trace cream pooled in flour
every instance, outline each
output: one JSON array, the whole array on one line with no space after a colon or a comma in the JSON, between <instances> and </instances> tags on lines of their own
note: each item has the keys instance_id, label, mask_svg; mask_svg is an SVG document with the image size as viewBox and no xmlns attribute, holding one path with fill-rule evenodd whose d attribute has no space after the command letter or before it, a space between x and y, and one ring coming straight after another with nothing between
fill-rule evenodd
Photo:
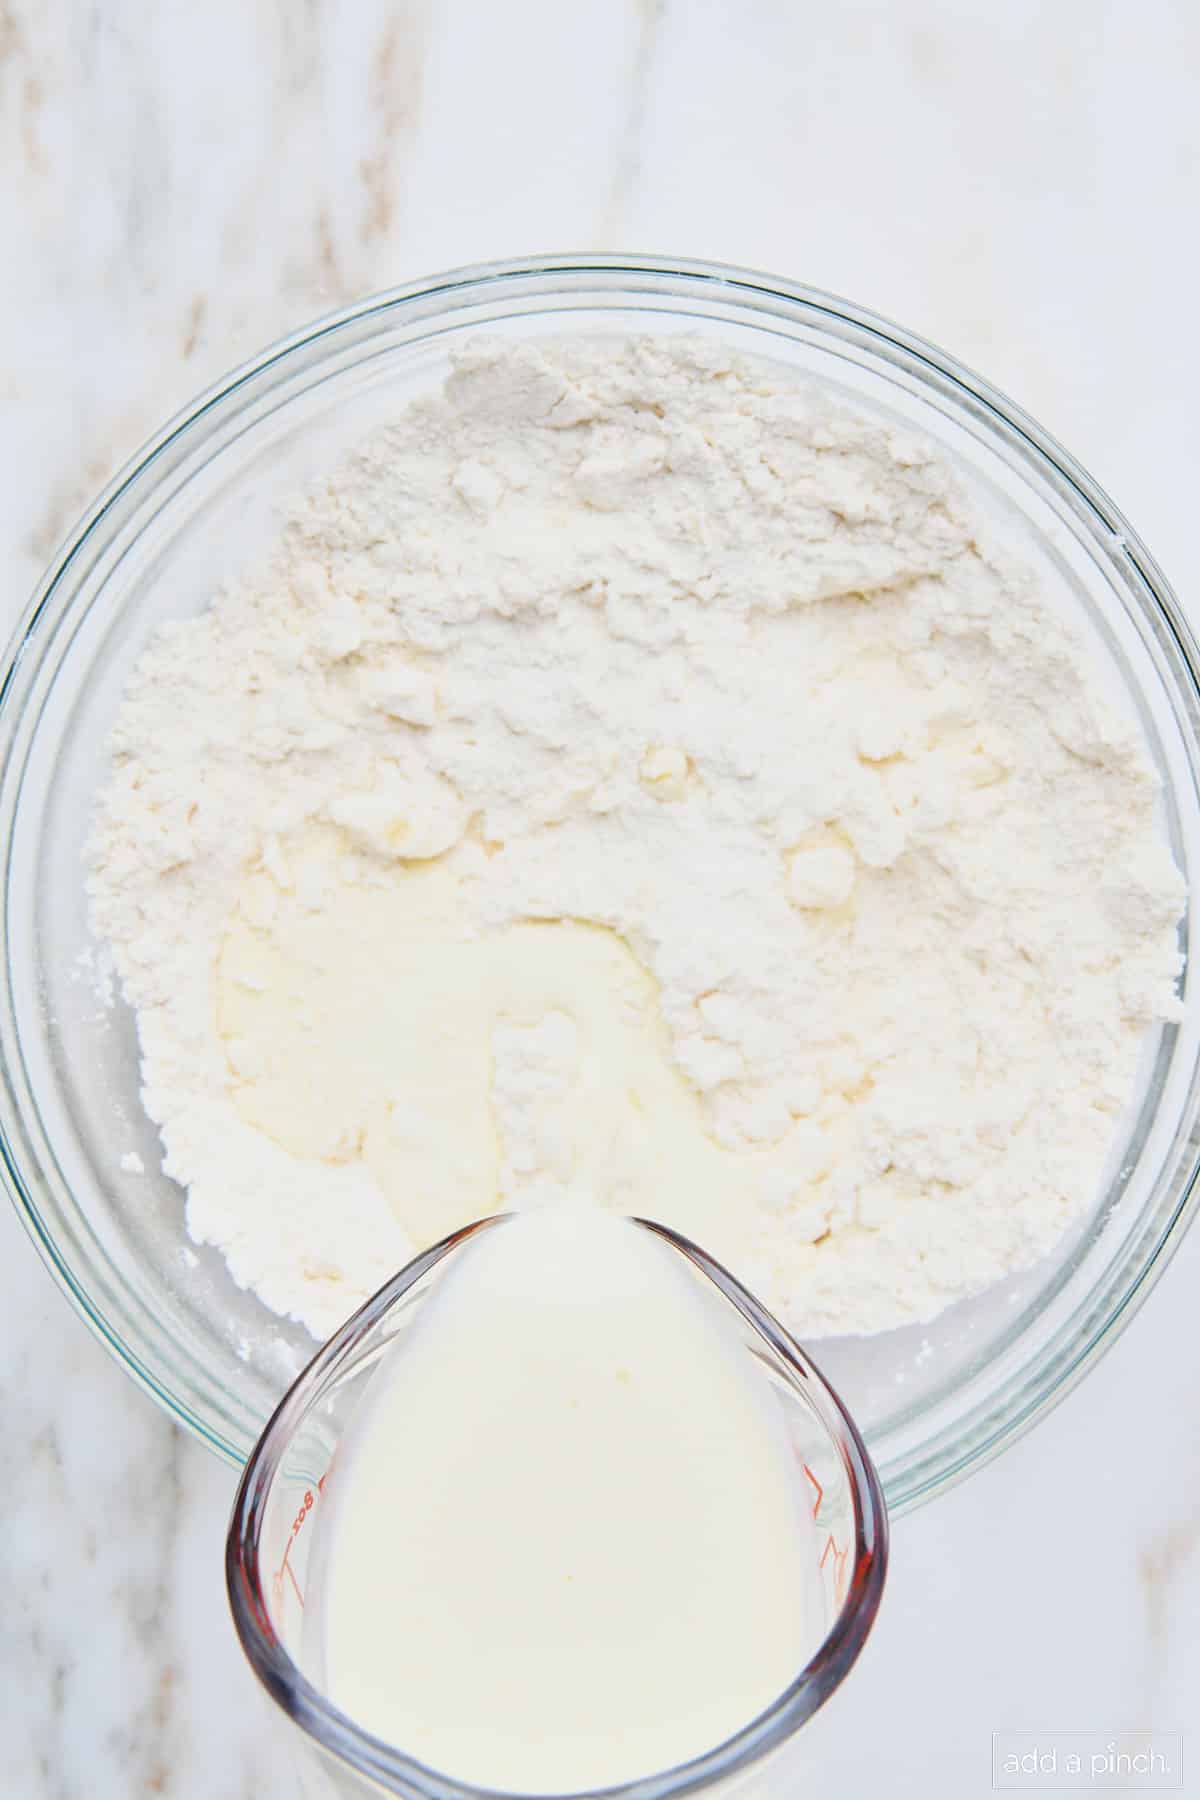
<instances>
[{"instance_id":1,"label":"cream pooled in flour","mask_svg":"<svg viewBox=\"0 0 1200 1800\"><path fill-rule=\"evenodd\" d=\"M1157 820L1157 781L1137 731L1008 544L996 541L935 448L704 340L605 340L468 347L441 391L414 403L294 507L269 557L199 617L165 627L141 657L122 705L90 853L91 914L138 1016L146 1109L162 1130L165 1170L186 1187L190 1234L220 1247L236 1280L323 1336L423 1243L481 1213L585 1190L606 1206L657 1216L706 1244L802 1334L875 1330L921 1319L1045 1253L1092 1199L1150 1027L1178 1015L1176 926L1184 895Z\"/></svg>"}]
</instances>

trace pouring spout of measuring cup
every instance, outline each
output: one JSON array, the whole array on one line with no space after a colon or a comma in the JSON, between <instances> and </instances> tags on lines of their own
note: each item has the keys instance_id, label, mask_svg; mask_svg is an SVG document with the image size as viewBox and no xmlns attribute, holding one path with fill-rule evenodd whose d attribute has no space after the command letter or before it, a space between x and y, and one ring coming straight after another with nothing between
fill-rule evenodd
<instances>
[{"instance_id":1,"label":"pouring spout of measuring cup","mask_svg":"<svg viewBox=\"0 0 1200 1800\"><path fill-rule=\"evenodd\" d=\"M386 1742L334 1704L315 1619L322 1609L326 1524L343 1491L346 1463L369 1396L374 1407L402 1358L422 1341L422 1320L437 1317L457 1268L466 1275L472 1251L487 1252L492 1235L529 1214L503 1214L466 1226L415 1258L359 1309L319 1351L284 1396L249 1459L238 1490L227 1538L226 1575L233 1618L244 1652L262 1685L303 1734L302 1753L328 1796L390 1793L411 1800L480 1800L497 1787L522 1800L512 1782L459 1780L422 1761L410 1743ZM672 1800L686 1793L774 1795L791 1791L781 1770L798 1752L795 1735L845 1678L866 1640L880 1604L888 1556L888 1520L880 1481L855 1422L810 1357L737 1278L696 1244L651 1219L630 1221L666 1249L672 1273L712 1314L769 1407L783 1449L800 1553L786 1564L806 1623L803 1659L773 1701L703 1754L625 1782L570 1787L577 1800L602 1791L606 1800ZM423 1480L423 1464L414 1450L410 1479Z\"/></svg>"}]
</instances>

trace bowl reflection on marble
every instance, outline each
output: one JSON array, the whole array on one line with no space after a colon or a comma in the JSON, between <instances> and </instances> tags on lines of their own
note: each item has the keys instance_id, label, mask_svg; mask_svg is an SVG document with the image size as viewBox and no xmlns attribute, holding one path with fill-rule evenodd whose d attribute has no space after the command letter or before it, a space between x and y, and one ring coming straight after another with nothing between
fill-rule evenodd
<instances>
[{"instance_id":1,"label":"bowl reflection on marble","mask_svg":"<svg viewBox=\"0 0 1200 1800\"><path fill-rule=\"evenodd\" d=\"M1188 882L1200 864L1200 655L1166 582L1105 495L1032 421L945 355L847 303L770 278L706 264L594 257L470 269L364 301L283 342L215 387L150 443L93 507L61 551L16 634L0 698L0 829L6 837L0 1127L8 1187L45 1259L83 1316L137 1379L186 1425L231 1460L241 1461L314 1344L302 1328L274 1316L233 1283L220 1256L186 1238L181 1190L161 1173L156 1133L140 1107L135 1023L94 974L80 856L112 722L132 663L162 621L196 612L268 537L278 505L368 430L444 377L450 352L475 332L506 335L700 330L832 387L847 399L932 434L978 492L1020 530L1022 550L1131 698L1162 776L1165 827ZM994 1454L1068 1389L1114 1336L1163 1266L1191 1214L1200 1121L1200 1008L1191 1004L1186 964L1184 1020L1157 1032L1095 1207L1049 1259L919 1328L819 1344L818 1360L861 1423L893 1511L917 1503Z\"/></svg>"}]
</instances>

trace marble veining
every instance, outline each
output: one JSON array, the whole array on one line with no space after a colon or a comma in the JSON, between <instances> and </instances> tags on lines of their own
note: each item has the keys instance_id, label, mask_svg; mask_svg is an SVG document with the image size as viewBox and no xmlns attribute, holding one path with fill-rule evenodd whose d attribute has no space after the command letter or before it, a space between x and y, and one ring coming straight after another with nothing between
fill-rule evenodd
<instances>
[{"instance_id":1,"label":"marble veining","mask_svg":"<svg viewBox=\"0 0 1200 1800\"><path fill-rule=\"evenodd\" d=\"M10 629L52 550L99 486L174 409L264 343L357 295L458 263L548 249L654 250L752 263L852 295L938 340L1014 393L1108 483L1200 618L1193 411L1200 357L1180 305L1196 288L1200 11L1185 0L1014 0L998 9L940 0L844 9L804 0L505 0L208 0L204 8L0 0L0 376L4 625ZM1200 1681L1200 1402L1191 1366L1200 1235L1193 1234L1131 1330L1051 1418L968 1483L897 1527L892 1580L878 1629L853 1679L804 1735L805 1775L822 1796L987 1794L992 1730L1188 1730ZM0 1541L0 1795L6 1800L283 1800L295 1792L288 1735L243 1668L224 1609L221 1554L234 1477L140 1395L69 1312L7 1207L0 1207L4 1531Z\"/></svg>"}]
</instances>

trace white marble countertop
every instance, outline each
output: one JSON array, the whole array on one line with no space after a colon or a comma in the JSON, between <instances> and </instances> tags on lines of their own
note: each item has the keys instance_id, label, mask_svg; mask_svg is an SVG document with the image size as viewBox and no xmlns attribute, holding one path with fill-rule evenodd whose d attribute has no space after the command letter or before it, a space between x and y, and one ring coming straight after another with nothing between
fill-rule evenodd
<instances>
[{"instance_id":1,"label":"white marble countertop","mask_svg":"<svg viewBox=\"0 0 1200 1800\"><path fill-rule=\"evenodd\" d=\"M6 630L56 543L92 492L158 422L236 359L349 297L457 263L552 248L667 251L759 265L854 297L942 343L1017 397L1088 464L1144 534L1186 601L1200 593L1195 414L1200 358L1191 318L1200 266L1200 12L1190 0L918 0L839 7L811 0L357 0L211 0L203 7L16 0L0 7L0 326L0 525ZM1200 1392L1193 1369L1200 1234L1193 1234L1127 1335L1049 1420L968 1483L896 1527L890 1588L878 1628L854 1677L805 1734L812 1792L837 1800L880 1794L967 1797L989 1793L992 1731L1187 1731L1200 1689ZM220 1552L234 1477L139 1395L67 1310L6 1206L0 1210L5 1533L0 1544L0 1795L6 1800L283 1800L296 1786L225 1617Z\"/></svg>"}]
</instances>

